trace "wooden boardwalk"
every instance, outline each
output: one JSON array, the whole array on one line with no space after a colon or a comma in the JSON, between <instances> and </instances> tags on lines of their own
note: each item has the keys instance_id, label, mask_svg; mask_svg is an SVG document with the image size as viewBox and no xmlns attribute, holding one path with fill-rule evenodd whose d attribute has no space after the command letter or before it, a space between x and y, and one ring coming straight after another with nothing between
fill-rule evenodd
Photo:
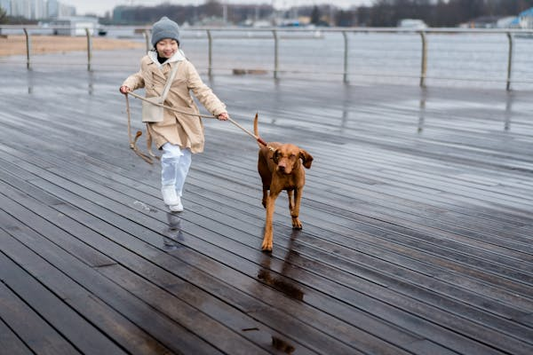
<instances>
[{"instance_id":1,"label":"wooden boardwalk","mask_svg":"<svg viewBox=\"0 0 533 355\"><path fill-rule=\"evenodd\" d=\"M308 150L316 159L308 172L301 213L304 230L292 232L285 195L278 199L274 228L274 250L271 256L260 251L264 212L260 202L261 188L256 168L256 143L230 123L206 120L206 152L195 156L184 196L185 213L167 214L159 194L159 168L145 163L128 149L124 101L117 88L131 70L88 73L79 68L68 73L49 67L44 70L0 69L0 354L284 354L533 354L533 125L531 93L453 89L344 85L334 82L276 81L260 77L217 77L210 84L239 123L251 128L254 114L259 111L261 136L268 141L292 142ZM140 103L133 102L137 122Z\"/></svg>"}]
</instances>

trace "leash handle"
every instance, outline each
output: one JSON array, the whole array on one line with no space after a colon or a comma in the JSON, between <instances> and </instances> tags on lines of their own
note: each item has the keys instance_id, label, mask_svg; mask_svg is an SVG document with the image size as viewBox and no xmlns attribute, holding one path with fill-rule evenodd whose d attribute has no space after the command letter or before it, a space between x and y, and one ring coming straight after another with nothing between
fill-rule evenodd
<instances>
[{"instance_id":1,"label":"leash handle","mask_svg":"<svg viewBox=\"0 0 533 355\"><path fill-rule=\"evenodd\" d=\"M131 149L140 157L146 162L150 164L154 164L152 158L141 152L138 148L136 144L138 139L142 134L142 132L141 131L137 131L135 138L132 138L131 131L131 116L129 100L128 94L125 94L126 103L126 107L128 122L128 137L130 149Z\"/></svg>"},{"instance_id":2,"label":"leash handle","mask_svg":"<svg viewBox=\"0 0 533 355\"><path fill-rule=\"evenodd\" d=\"M127 128L128 132L128 137L130 148L133 149L133 141L131 137L131 117L129 99L128 94L125 95L126 103L126 107L128 122Z\"/></svg>"}]
</instances>

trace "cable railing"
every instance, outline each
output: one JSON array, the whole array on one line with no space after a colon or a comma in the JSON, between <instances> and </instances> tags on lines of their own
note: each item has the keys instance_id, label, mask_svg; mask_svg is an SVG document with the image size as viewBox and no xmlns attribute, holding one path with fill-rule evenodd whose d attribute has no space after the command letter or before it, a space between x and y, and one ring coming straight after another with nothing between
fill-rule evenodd
<instances>
[{"instance_id":1,"label":"cable railing","mask_svg":"<svg viewBox=\"0 0 533 355\"><path fill-rule=\"evenodd\" d=\"M274 79L294 77L341 80L346 83L353 82L415 82L423 88L433 82L473 83L481 86L490 83L496 86L504 86L508 90L517 85L528 89L533 88L533 30L496 29L429 28L422 30L395 28L234 28L189 27L181 29L181 45L189 58L193 58L196 65L210 76L225 73L236 75L256 74L271 75ZM143 43L143 52L151 49L149 27L130 27L111 26L103 28L109 37L134 40ZM0 26L1 33L24 34L26 41L26 68L32 69L36 55L32 51L33 37L43 33L43 28L35 26ZM95 60L93 47L94 29L85 28L86 46L84 63L89 71L113 64ZM47 30L52 31L66 26L58 26Z\"/></svg>"}]
</instances>

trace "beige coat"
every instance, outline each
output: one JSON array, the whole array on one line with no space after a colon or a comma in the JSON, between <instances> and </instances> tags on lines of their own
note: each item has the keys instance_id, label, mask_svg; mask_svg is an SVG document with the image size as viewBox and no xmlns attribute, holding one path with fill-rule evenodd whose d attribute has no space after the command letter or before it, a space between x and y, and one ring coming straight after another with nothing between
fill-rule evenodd
<instances>
[{"instance_id":1,"label":"beige coat","mask_svg":"<svg viewBox=\"0 0 533 355\"><path fill-rule=\"evenodd\" d=\"M141 68L139 72L128 77L123 84L133 90L145 88L146 97L161 96L167 79L175 65L179 66L165 102L166 105L185 111L198 114L199 110L190 94L190 90L202 105L211 113L216 116L226 111L226 107L216 96L208 86L204 84L192 63L179 55L177 61L171 60L160 67L159 63L155 62L153 54L144 56L141 60ZM165 109L164 120L158 123L147 123L147 131L152 137L158 149L164 144L168 142L184 148L189 148L192 153L201 153L204 148L204 128L201 118L179 113Z\"/></svg>"}]
</instances>

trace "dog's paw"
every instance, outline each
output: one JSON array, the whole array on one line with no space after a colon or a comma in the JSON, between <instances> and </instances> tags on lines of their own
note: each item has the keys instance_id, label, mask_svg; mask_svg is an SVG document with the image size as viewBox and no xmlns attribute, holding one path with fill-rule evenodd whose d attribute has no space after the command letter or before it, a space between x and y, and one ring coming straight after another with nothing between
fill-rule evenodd
<instances>
[{"instance_id":1,"label":"dog's paw","mask_svg":"<svg viewBox=\"0 0 533 355\"><path fill-rule=\"evenodd\" d=\"M272 252L272 248L273 246L272 242L269 243L265 241L262 244L262 251L264 252L268 252L268 253Z\"/></svg>"},{"instance_id":2,"label":"dog's paw","mask_svg":"<svg viewBox=\"0 0 533 355\"><path fill-rule=\"evenodd\" d=\"M273 252L272 251L272 245L268 246L262 246L262 252L269 253Z\"/></svg>"},{"instance_id":3,"label":"dog's paw","mask_svg":"<svg viewBox=\"0 0 533 355\"><path fill-rule=\"evenodd\" d=\"M303 226L299 219L297 218L293 218L292 221L292 225L293 229L301 230L303 227Z\"/></svg>"}]
</instances>

